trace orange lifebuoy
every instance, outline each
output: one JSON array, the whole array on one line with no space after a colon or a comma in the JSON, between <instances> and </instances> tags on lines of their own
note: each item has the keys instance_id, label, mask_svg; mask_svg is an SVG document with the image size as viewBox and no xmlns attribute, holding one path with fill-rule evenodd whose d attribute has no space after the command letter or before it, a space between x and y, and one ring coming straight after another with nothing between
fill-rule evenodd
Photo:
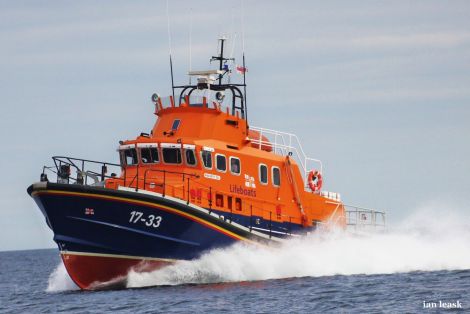
<instances>
[{"instance_id":1,"label":"orange lifebuoy","mask_svg":"<svg viewBox=\"0 0 470 314\"><path fill-rule=\"evenodd\" d=\"M319 171L315 170L313 170L309 172L308 179L308 184L312 192L318 192L321 190L323 181L322 179L322 175Z\"/></svg>"}]
</instances>

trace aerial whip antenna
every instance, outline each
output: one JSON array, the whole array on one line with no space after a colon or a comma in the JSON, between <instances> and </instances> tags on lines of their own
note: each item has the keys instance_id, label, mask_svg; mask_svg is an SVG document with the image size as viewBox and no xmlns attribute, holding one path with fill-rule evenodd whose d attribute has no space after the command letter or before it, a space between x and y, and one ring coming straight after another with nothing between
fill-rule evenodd
<instances>
[{"instance_id":1,"label":"aerial whip antenna","mask_svg":"<svg viewBox=\"0 0 470 314\"><path fill-rule=\"evenodd\" d=\"M192 68L192 8L190 8L190 14L189 33L189 72L191 72ZM193 76L189 75L189 85L191 85L192 81L192 77Z\"/></svg>"},{"instance_id":2,"label":"aerial whip antenna","mask_svg":"<svg viewBox=\"0 0 470 314\"><path fill-rule=\"evenodd\" d=\"M234 30L234 20L235 18L234 9L232 6L231 23L230 35L231 37L231 50L229 59L229 63L231 61L233 67L234 60L235 60L233 56L236 43L237 34ZM229 70L228 77L228 82L230 85L231 77L230 72Z\"/></svg>"},{"instance_id":3,"label":"aerial whip antenna","mask_svg":"<svg viewBox=\"0 0 470 314\"><path fill-rule=\"evenodd\" d=\"M237 35L237 33L234 33L234 35L232 41L232 47L229 59L229 61L231 61L233 67L234 61L235 60L233 56L234 54L235 43ZM228 76L229 84L230 82L230 71Z\"/></svg>"},{"instance_id":4,"label":"aerial whip antenna","mask_svg":"<svg viewBox=\"0 0 470 314\"><path fill-rule=\"evenodd\" d=\"M245 111L246 121L248 121L247 106L246 84L246 73L245 54L245 43L244 24L244 2L245 1L241 0L241 11L242 41L242 51L243 71L243 84L244 88L245 104Z\"/></svg>"},{"instance_id":5,"label":"aerial whip antenna","mask_svg":"<svg viewBox=\"0 0 470 314\"><path fill-rule=\"evenodd\" d=\"M172 88L173 102L175 101L174 82L173 70L172 59L171 40L170 24L169 9L169 5L168 0L166 0L166 5L167 25L168 34L169 52L170 66L171 78Z\"/></svg>"}]
</instances>

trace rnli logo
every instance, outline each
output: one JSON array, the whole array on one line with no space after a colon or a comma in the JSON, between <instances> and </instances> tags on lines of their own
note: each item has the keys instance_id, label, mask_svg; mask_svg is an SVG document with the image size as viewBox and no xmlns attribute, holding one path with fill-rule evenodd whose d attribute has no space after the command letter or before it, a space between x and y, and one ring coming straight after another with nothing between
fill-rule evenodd
<instances>
[{"instance_id":1,"label":"rnli logo","mask_svg":"<svg viewBox=\"0 0 470 314\"><path fill-rule=\"evenodd\" d=\"M245 187L250 188L256 188L256 184L254 183L255 181L254 177L247 174L244 175L245 181Z\"/></svg>"},{"instance_id":2,"label":"rnli logo","mask_svg":"<svg viewBox=\"0 0 470 314\"><path fill-rule=\"evenodd\" d=\"M85 215L94 215L94 209L92 208L85 208Z\"/></svg>"}]
</instances>

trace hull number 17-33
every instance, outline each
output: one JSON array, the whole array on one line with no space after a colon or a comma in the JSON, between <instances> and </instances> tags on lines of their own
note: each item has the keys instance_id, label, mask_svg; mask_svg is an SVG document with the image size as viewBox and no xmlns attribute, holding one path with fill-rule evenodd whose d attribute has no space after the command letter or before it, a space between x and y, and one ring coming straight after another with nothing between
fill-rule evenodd
<instances>
[{"instance_id":1,"label":"hull number 17-33","mask_svg":"<svg viewBox=\"0 0 470 314\"><path fill-rule=\"evenodd\" d=\"M160 216L156 216L152 214L148 215L149 216L144 217L143 213L138 211L133 211L130 213L130 217L129 222L134 224L139 223L143 223L147 226L149 227L158 228L160 225L162 221L162 217Z\"/></svg>"}]
</instances>

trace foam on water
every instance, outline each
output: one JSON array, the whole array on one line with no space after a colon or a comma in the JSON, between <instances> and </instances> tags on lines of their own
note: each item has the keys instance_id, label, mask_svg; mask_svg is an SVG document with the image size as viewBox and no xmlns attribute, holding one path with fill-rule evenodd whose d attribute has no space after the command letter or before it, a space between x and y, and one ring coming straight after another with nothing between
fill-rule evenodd
<instances>
[{"instance_id":1,"label":"foam on water","mask_svg":"<svg viewBox=\"0 0 470 314\"><path fill-rule=\"evenodd\" d=\"M386 274L400 272L470 269L470 222L469 218L439 210L427 210L417 211L398 226L383 233L359 236L340 231L319 232L306 237L290 240L280 247L262 247L239 243L227 248L213 250L205 254L201 258L191 261L182 261L156 271L147 273L139 273L131 272L128 277L128 287L138 287L162 285L174 285L192 283L208 283L262 280L295 277L364 274ZM66 272L62 264L50 275L48 291L59 291L77 289Z\"/></svg>"},{"instance_id":2,"label":"foam on water","mask_svg":"<svg viewBox=\"0 0 470 314\"><path fill-rule=\"evenodd\" d=\"M398 227L385 233L358 237L344 232L317 233L304 238L289 241L280 248L257 247L240 244L224 249L214 250L193 261L182 261L162 269L148 273L129 273L128 287L138 287L158 285L173 285L191 283L206 283L262 280L295 277L364 274L384 274L400 272L470 269L470 222L468 218L449 214L443 211L433 211L428 209L414 214Z\"/></svg>"},{"instance_id":3,"label":"foam on water","mask_svg":"<svg viewBox=\"0 0 470 314\"><path fill-rule=\"evenodd\" d=\"M57 292L71 290L77 290L78 288L72 280L68 274L64 265L62 261L60 263L50 275L48 282L48 286L46 290L48 292Z\"/></svg>"}]
</instances>

